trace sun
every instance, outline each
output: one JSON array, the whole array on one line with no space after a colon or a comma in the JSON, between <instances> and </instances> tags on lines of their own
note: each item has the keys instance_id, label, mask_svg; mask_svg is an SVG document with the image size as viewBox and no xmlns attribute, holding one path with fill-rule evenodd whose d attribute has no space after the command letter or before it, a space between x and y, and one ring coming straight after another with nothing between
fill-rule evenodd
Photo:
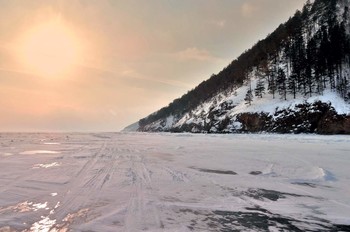
<instances>
[{"instance_id":1,"label":"sun","mask_svg":"<svg viewBox=\"0 0 350 232\"><path fill-rule=\"evenodd\" d=\"M26 32L21 41L21 45L19 47L20 60L26 67L28 69L38 75L48 77L61 77L65 75L70 71L78 61L80 56L78 39L70 29L61 20L52 20L48 22L34 27Z\"/></svg>"}]
</instances>

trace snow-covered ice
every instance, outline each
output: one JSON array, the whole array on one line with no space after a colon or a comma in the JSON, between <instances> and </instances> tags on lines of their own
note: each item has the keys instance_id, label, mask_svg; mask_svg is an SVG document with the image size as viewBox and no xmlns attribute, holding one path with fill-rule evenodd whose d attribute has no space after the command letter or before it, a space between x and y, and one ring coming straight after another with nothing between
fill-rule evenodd
<instances>
[{"instance_id":1,"label":"snow-covered ice","mask_svg":"<svg viewBox=\"0 0 350 232\"><path fill-rule=\"evenodd\" d=\"M218 135L121 133L70 134L38 133L33 134L19 133L2 133L0 139L0 231L200 231L350 231L350 136L288 135Z\"/></svg>"}]
</instances>

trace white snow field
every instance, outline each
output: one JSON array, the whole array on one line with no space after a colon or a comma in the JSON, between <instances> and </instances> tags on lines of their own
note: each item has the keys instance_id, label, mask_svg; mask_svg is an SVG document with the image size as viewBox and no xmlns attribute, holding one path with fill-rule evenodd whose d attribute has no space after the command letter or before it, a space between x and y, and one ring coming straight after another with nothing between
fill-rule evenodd
<instances>
[{"instance_id":1,"label":"white snow field","mask_svg":"<svg viewBox=\"0 0 350 232\"><path fill-rule=\"evenodd\" d=\"M350 231L350 136L286 135L213 135L123 133L70 134L39 133L2 133L0 139L0 231L144 231Z\"/></svg>"}]
</instances>

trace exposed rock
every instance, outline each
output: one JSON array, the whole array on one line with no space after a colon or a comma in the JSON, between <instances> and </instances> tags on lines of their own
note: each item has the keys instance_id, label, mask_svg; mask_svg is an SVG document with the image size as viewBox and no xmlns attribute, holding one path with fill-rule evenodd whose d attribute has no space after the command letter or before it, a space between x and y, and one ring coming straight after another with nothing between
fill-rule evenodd
<instances>
[{"instance_id":1,"label":"exposed rock","mask_svg":"<svg viewBox=\"0 0 350 232\"><path fill-rule=\"evenodd\" d=\"M307 103L296 105L294 109L289 108L281 110L277 110L272 117L264 113L242 113L237 116L237 120L242 124L242 128L240 132L260 132L291 133L308 133L331 134L350 134L350 115L338 115L330 104L324 103L319 101L312 104Z\"/></svg>"},{"instance_id":2,"label":"exposed rock","mask_svg":"<svg viewBox=\"0 0 350 232\"><path fill-rule=\"evenodd\" d=\"M307 103L296 105L294 109L285 109L281 111L276 111L274 115L274 119L273 123L274 127L270 129L271 132L286 133L313 133L317 132L318 124L323 115L330 111L334 111L330 104L319 102L312 103L314 104Z\"/></svg>"},{"instance_id":3,"label":"exposed rock","mask_svg":"<svg viewBox=\"0 0 350 232\"><path fill-rule=\"evenodd\" d=\"M287 108L277 109L272 113L260 112L247 112L236 114L230 114L230 112L235 106L231 104L222 104L217 107L213 107L209 109L208 113L195 117L192 116L193 120L189 123L187 122L175 124L169 124L166 119L159 120L151 124L139 128L138 131L159 132L173 132L177 133L181 132L202 133L257 133L261 132L278 133L295 133L293 134L304 133L333 134L350 134L350 115L339 115L335 110L330 103L318 101L311 103L305 102L301 104L293 105Z\"/></svg>"},{"instance_id":4,"label":"exposed rock","mask_svg":"<svg viewBox=\"0 0 350 232\"><path fill-rule=\"evenodd\" d=\"M335 112L327 112L321 119L318 124L317 132L320 134L350 134L350 116L348 115L338 115L333 113Z\"/></svg>"},{"instance_id":5,"label":"exposed rock","mask_svg":"<svg viewBox=\"0 0 350 232\"><path fill-rule=\"evenodd\" d=\"M264 113L242 113L238 115L237 116L237 121L241 123L242 125L241 132L257 132L266 131L268 128L270 124L272 117Z\"/></svg>"}]
</instances>

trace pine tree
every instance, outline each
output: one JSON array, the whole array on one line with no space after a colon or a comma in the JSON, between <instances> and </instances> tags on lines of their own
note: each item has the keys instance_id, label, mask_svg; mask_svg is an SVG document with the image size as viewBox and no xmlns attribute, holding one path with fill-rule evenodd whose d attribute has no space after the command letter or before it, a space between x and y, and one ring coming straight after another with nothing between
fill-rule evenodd
<instances>
[{"instance_id":1,"label":"pine tree","mask_svg":"<svg viewBox=\"0 0 350 232\"><path fill-rule=\"evenodd\" d=\"M255 96L262 98L263 94L265 94L265 83L263 79L261 78L259 78L255 89Z\"/></svg>"},{"instance_id":2,"label":"pine tree","mask_svg":"<svg viewBox=\"0 0 350 232\"><path fill-rule=\"evenodd\" d=\"M258 66L255 72L255 77L258 78L257 84L254 93L255 91L255 96L262 98L263 94L265 94L265 84L264 80L265 76L264 72L264 64Z\"/></svg>"},{"instance_id":3,"label":"pine tree","mask_svg":"<svg viewBox=\"0 0 350 232\"><path fill-rule=\"evenodd\" d=\"M287 92L286 81L286 76L284 70L281 68L279 68L276 82L278 91L281 96L284 100L287 100L287 96L286 98Z\"/></svg>"},{"instance_id":4,"label":"pine tree","mask_svg":"<svg viewBox=\"0 0 350 232\"><path fill-rule=\"evenodd\" d=\"M316 73L319 73L321 80L322 78L321 82L323 83L323 89L326 89L327 85L327 82L326 77L328 73L328 63L329 45L328 34L326 26L322 26L320 32L320 45L318 50L317 59L317 64Z\"/></svg>"},{"instance_id":5,"label":"pine tree","mask_svg":"<svg viewBox=\"0 0 350 232\"><path fill-rule=\"evenodd\" d=\"M291 46L291 41L289 37L288 37L284 45L284 50L283 59L286 64L286 70L287 80L290 76L291 62L291 53L292 55Z\"/></svg>"},{"instance_id":6,"label":"pine tree","mask_svg":"<svg viewBox=\"0 0 350 232\"><path fill-rule=\"evenodd\" d=\"M346 76L345 81L345 98L346 100L350 100L350 84L348 76Z\"/></svg>"},{"instance_id":7,"label":"pine tree","mask_svg":"<svg viewBox=\"0 0 350 232\"><path fill-rule=\"evenodd\" d=\"M305 94L309 94L310 98L312 95L315 84L315 76L313 72L315 65L315 58L317 51L315 38L312 38L307 45L306 54L305 74L306 81L305 82L306 86L307 86Z\"/></svg>"},{"instance_id":8,"label":"pine tree","mask_svg":"<svg viewBox=\"0 0 350 232\"><path fill-rule=\"evenodd\" d=\"M321 43L322 35L320 31L319 31L314 35L314 39L316 44L316 48L315 52L314 57L312 57L314 60L314 75L315 87L316 94L320 95L323 94L324 88L325 65L326 67L325 61L325 57L320 54Z\"/></svg>"},{"instance_id":9,"label":"pine tree","mask_svg":"<svg viewBox=\"0 0 350 232\"><path fill-rule=\"evenodd\" d=\"M349 8L345 7L343 18L343 22L340 24L339 29L339 35L341 43L340 49L341 47L340 56L340 62L338 63L339 69L340 82L339 85L339 91L340 95L344 98L346 98L347 92L348 91L347 76L348 75L344 74L343 69L344 65L348 64L349 63L348 58L349 60L349 37L346 31L346 25L348 20L347 17L348 13L348 9Z\"/></svg>"},{"instance_id":10,"label":"pine tree","mask_svg":"<svg viewBox=\"0 0 350 232\"><path fill-rule=\"evenodd\" d=\"M293 98L295 99L296 98L297 88L297 76L293 73L288 80L288 92L292 94L293 94Z\"/></svg>"},{"instance_id":11,"label":"pine tree","mask_svg":"<svg viewBox=\"0 0 350 232\"><path fill-rule=\"evenodd\" d=\"M272 62L271 66L272 66L271 70L269 72L269 76L270 78L268 80L268 92L273 95L273 100L275 97L275 93L277 89L276 83L277 73L277 57L275 57Z\"/></svg>"},{"instance_id":12,"label":"pine tree","mask_svg":"<svg viewBox=\"0 0 350 232\"><path fill-rule=\"evenodd\" d=\"M348 35L347 34L344 43L345 41L345 48L344 46L345 52L345 63L349 65L347 66L350 66L350 36ZM350 27L349 22L349 7L347 6L346 5L344 9L343 20L343 25L346 29L346 26Z\"/></svg>"},{"instance_id":13,"label":"pine tree","mask_svg":"<svg viewBox=\"0 0 350 232\"><path fill-rule=\"evenodd\" d=\"M251 88L249 88L244 99L246 103L244 104L249 105L251 105L251 103L253 100L253 96Z\"/></svg>"},{"instance_id":14,"label":"pine tree","mask_svg":"<svg viewBox=\"0 0 350 232\"><path fill-rule=\"evenodd\" d=\"M298 72L297 78L298 77L297 82L298 80L298 90L304 94L308 91L305 90L307 89L306 78L306 66L307 62L306 58L306 54L305 43L302 34L299 34L297 37L296 41L297 55L296 59Z\"/></svg>"},{"instance_id":15,"label":"pine tree","mask_svg":"<svg viewBox=\"0 0 350 232\"><path fill-rule=\"evenodd\" d=\"M277 88L276 85L276 74L275 72L271 72L270 75L270 79L268 83L268 90L270 94L272 94L274 100L275 96L275 93Z\"/></svg>"}]
</instances>

